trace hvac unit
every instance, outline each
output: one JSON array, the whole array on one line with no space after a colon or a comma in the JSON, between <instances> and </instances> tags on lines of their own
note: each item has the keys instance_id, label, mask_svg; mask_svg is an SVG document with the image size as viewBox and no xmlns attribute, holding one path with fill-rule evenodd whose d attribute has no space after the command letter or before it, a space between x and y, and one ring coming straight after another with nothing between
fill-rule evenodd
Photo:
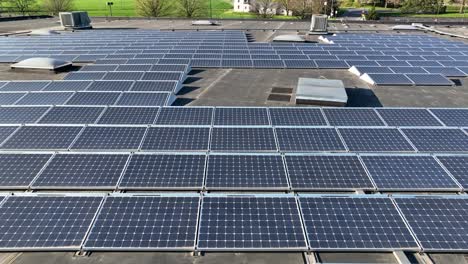
<instances>
[{"instance_id":1,"label":"hvac unit","mask_svg":"<svg viewBox=\"0 0 468 264\"><path fill-rule=\"evenodd\" d=\"M325 15L313 15L311 21L310 35L311 34L322 34L327 33L328 19L329 18Z\"/></svg>"},{"instance_id":2,"label":"hvac unit","mask_svg":"<svg viewBox=\"0 0 468 264\"><path fill-rule=\"evenodd\" d=\"M61 24L65 29L69 28L74 29L85 29L92 28L90 19L87 12L79 11L75 11L77 12L63 12L59 13Z\"/></svg>"}]
</instances>

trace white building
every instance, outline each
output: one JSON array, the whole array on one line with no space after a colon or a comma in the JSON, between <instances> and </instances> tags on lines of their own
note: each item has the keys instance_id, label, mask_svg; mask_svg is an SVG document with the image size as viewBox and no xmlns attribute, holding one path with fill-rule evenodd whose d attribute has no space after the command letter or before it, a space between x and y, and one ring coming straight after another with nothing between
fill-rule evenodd
<instances>
[{"instance_id":1,"label":"white building","mask_svg":"<svg viewBox=\"0 0 468 264\"><path fill-rule=\"evenodd\" d=\"M246 12L244 13L253 12L257 12L262 13L265 11L261 10L256 10L254 3L255 0L233 0L234 12ZM271 14L275 14L288 15L284 9L279 7L276 4L270 8L266 9L266 13ZM292 12L290 10L289 15L292 15Z\"/></svg>"},{"instance_id":2,"label":"white building","mask_svg":"<svg viewBox=\"0 0 468 264\"><path fill-rule=\"evenodd\" d=\"M233 0L234 12L251 12L252 7L250 4L250 0Z\"/></svg>"}]
</instances>

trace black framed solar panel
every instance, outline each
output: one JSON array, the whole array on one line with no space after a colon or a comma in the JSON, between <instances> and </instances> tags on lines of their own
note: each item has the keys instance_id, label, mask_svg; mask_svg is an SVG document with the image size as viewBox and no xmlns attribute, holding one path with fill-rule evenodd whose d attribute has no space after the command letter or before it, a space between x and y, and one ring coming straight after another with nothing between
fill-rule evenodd
<instances>
[{"instance_id":1,"label":"black framed solar panel","mask_svg":"<svg viewBox=\"0 0 468 264\"><path fill-rule=\"evenodd\" d=\"M211 142L210 146L212 151L219 152L276 152L277 150L273 129L269 128L255 127L216 127L212 129Z\"/></svg>"},{"instance_id":2,"label":"black framed solar panel","mask_svg":"<svg viewBox=\"0 0 468 264\"><path fill-rule=\"evenodd\" d=\"M119 97L120 97L121 93L98 92L97 92L77 92L67 101L67 105L111 105L115 103Z\"/></svg>"},{"instance_id":3,"label":"black framed solar panel","mask_svg":"<svg viewBox=\"0 0 468 264\"><path fill-rule=\"evenodd\" d=\"M13 251L30 249L39 250L43 249L66 250L79 250L87 232L97 212L103 198L98 196L82 197L84 196L10 196L2 205L0 212L0 221L4 227L0 231L0 248Z\"/></svg>"},{"instance_id":4,"label":"black framed solar panel","mask_svg":"<svg viewBox=\"0 0 468 264\"><path fill-rule=\"evenodd\" d=\"M206 188L209 190L263 190L267 189L284 190L288 190L288 183L285 169L281 155L243 155L233 154L231 155L210 155L208 159L208 164L206 180Z\"/></svg>"},{"instance_id":5,"label":"black framed solar panel","mask_svg":"<svg viewBox=\"0 0 468 264\"><path fill-rule=\"evenodd\" d=\"M203 185L206 159L206 155L178 154L145 154L141 155L133 155L123 175L119 185L119 189L132 189L165 190L169 189L174 190L201 190Z\"/></svg>"},{"instance_id":6,"label":"black framed solar panel","mask_svg":"<svg viewBox=\"0 0 468 264\"><path fill-rule=\"evenodd\" d=\"M416 85L438 86L452 86L455 84L450 80L448 79L444 76L440 74L406 74L407 77Z\"/></svg>"},{"instance_id":7,"label":"black framed solar panel","mask_svg":"<svg viewBox=\"0 0 468 264\"><path fill-rule=\"evenodd\" d=\"M151 127L148 131L142 146L141 149L144 150L173 151L207 151L209 148L209 144L210 128L206 127Z\"/></svg>"},{"instance_id":8,"label":"black framed solar panel","mask_svg":"<svg viewBox=\"0 0 468 264\"><path fill-rule=\"evenodd\" d=\"M163 106L168 103L169 93L154 93L134 92L130 92L126 93L123 93L119 99L114 105L127 106Z\"/></svg>"},{"instance_id":9,"label":"black framed solar panel","mask_svg":"<svg viewBox=\"0 0 468 264\"><path fill-rule=\"evenodd\" d=\"M468 127L468 109L448 109L438 108L434 108L429 110L440 120L447 126L462 127Z\"/></svg>"},{"instance_id":10,"label":"black framed solar panel","mask_svg":"<svg viewBox=\"0 0 468 264\"><path fill-rule=\"evenodd\" d=\"M132 124L137 125L152 125L158 113L159 108L155 107L108 107L99 119L97 123L99 124L120 125Z\"/></svg>"},{"instance_id":11,"label":"black framed solar panel","mask_svg":"<svg viewBox=\"0 0 468 264\"><path fill-rule=\"evenodd\" d=\"M141 251L150 249L159 250L193 250L195 246L199 200L199 196L176 196L172 197L168 196L114 196L109 196L105 201L84 245L84 250L115 250L120 249Z\"/></svg>"},{"instance_id":12,"label":"black framed solar panel","mask_svg":"<svg viewBox=\"0 0 468 264\"><path fill-rule=\"evenodd\" d=\"M128 159L128 155L118 154L56 154L32 185L32 189L73 189L77 188L81 189L115 189L120 176L122 173Z\"/></svg>"},{"instance_id":13,"label":"black framed solar panel","mask_svg":"<svg viewBox=\"0 0 468 264\"><path fill-rule=\"evenodd\" d=\"M132 85L131 91L136 92L175 92L179 82L177 81L136 81L133 86Z\"/></svg>"},{"instance_id":14,"label":"black framed solar panel","mask_svg":"<svg viewBox=\"0 0 468 264\"><path fill-rule=\"evenodd\" d=\"M449 155L445 156L437 156L437 158L448 171L457 181L459 183L460 183L463 188L468 188L468 156L461 156L463 155L458 156L454 155Z\"/></svg>"},{"instance_id":15,"label":"black framed solar panel","mask_svg":"<svg viewBox=\"0 0 468 264\"><path fill-rule=\"evenodd\" d=\"M321 250L390 250L400 249L401 250L407 249L418 250L419 247L411 232L400 215L397 209L390 199L384 196L372 197L351 197L347 196L341 197L316 197L303 195L299 198L300 204L310 248Z\"/></svg>"},{"instance_id":16,"label":"black framed solar panel","mask_svg":"<svg viewBox=\"0 0 468 264\"><path fill-rule=\"evenodd\" d=\"M291 184L291 188L296 191L303 190L368 190L375 189L363 166L357 156L351 155L286 155L285 159Z\"/></svg>"},{"instance_id":17,"label":"black framed solar panel","mask_svg":"<svg viewBox=\"0 0 468 264\"><path fill-rule=\"evenodd\" d=\"M83 66L80 70L80 72L91 72L96 71L100 72L113 71L117 69L119 65L109 64L100 64L96 65L87 65Z\"/></svg>"},{"instance_id":18,"label":"black framed solar panel","mask_svg":"<svg viewBox=\"0 0 468 264\"><path fill-rule=\"evenodd\" d=\"M21 91L40 91L50 83L50 81L11 81L4 85L0 88L0 91L12 92Z\"/></svg>"},{"instance_id":19,"label":"black framed solar panel","mask_svg":"<svg viewBox=\"0 0 468 264\"><path fill-rule=\"evenodd\" d=\"M103 78L106 74L106 72L70 72L72 73L68 73L64 78L64 80L99 80Z\"/></svg>"},{"instance_id":20,"label":"black framed solar panel","mask_svg":"<svg viewBox=\"0 0 468 264\"><path fill-rule=\"evenodd\" d=\"M53 81L42 90L43 91L47 91L51 92L56 91L81 91L86 90L86 88L93 82L91 81Z\"/></svg>"},{"instance_id":21,"label":"black framed solar panel","mask_svg":"<svg viewBox=\"0 0 468 264\"><path fill-rule=\"evenodd\" d=\"M132 81L95 81L91 83L91 85L85 90L88 91L129 91L132 86L134 82Z\"/></svg>"},{"instance_id":22,"label":"black framed solar panel","mask_svg":"<svg viewBox=\"0 0 468 264\"><path fill-rule=\"evenodd\" d=\"M19 188L26 189L30 184L36 176L46 164L52 155L50 154L0 154L0 188L5 189L12 189Z\"/></svg>"},{"instance_id":23,"label":"black framed solar panel","mask_svg":"<svg viewBox=\"0 0 468 264\"><path fill-rule=\"evenodd\" d=\"M317 66L313 60L308 60L308 59L306 60L283 60L284 64L285 64L285 68L293 68L304 69L317 68Z\"/></svg>"},{"instance_id":24,"label":"black framed solar panel","mask_svg":"<svg viewBox=\"0 0 468 264\"><path fill-rule=\"evenodd\" d=\"M401 130L408 138L416 148L419 152L468 152L468 135L460 129L442 128L441 129L435 128L405 128Z\"/></svg>"},{"instance_id":25,"label":"black framed solar panel","mask_svg":"<svg viewBox=\"0 0 468 264\"><path fill-rule=\"evenodd\" d=\"M275 128L280 152L305 152L328 151L347 151L335 129L331 128Z\"/></svg>"},{"instance_id":26,"label":"black framed solar panel","mask_svg":"<svg viewBox=\"0 0 468 264\"><path fill-rule=\"evenodd\" d=\"M407 127L414 126L443 126L428 110L424 109L398 108L381 108L376 110L386 123L387 125L400 127L407 126Z\"/></svg>"},{"instance_id":27,"label":"black framed solar panel","mask_svg":"<svg viewBox=\"0 0 468 264\"><path fill-rule=\"evenodd\" d=\"M45 124L90 124L94 123L98 118L104 109L103 107L55 107L48 111L46 115L40 119L38 123Z\"/></svg>"},{"instance_id":28,"label":"black framed solar panel","mask_svg":"<svg viewBox=\"0 0 468 264\"><path fill-rule=\"evenodd\" d=\"M467 199L454 196L434 196L430 197L424 196L403 197L394 196L397 205L400 209L419 242L421 243L423 250L428 252L435 251L439 252L444 251L466 251L468 247L468 227L467 223L468 207Z\"/></svg>"},{"instance_id":29,"label":"black framed solar panel","mask_svg":"<svg viewBox=\"0 0 468 264\"><path fill-rule=\"evenodd\" d=\"M270 108L268 109L270 116L271 122L273 126L326 126L327 123L322 113L321 109L317 108Z\"/></svg>"},{"instance_id":30,"label":"black framed solar panel","mask_svg":"<svg viewBox=\"0 0 468 264\"><path fill-rule=\"evenodd\" d=\"M238 107L234 108L228 107L218 107L220 108L215 108L214 125L223 126L253 126L255 125L260 126L265 125L263 126L269 125L268 111L267 108L258 108Z\"/></svg>"},{"instance_id":31,"label":"black framed solar panel","mask_svg":"<svg viewBox=\"0 0 468 264\"><path fill-rule=\"evenodd\" d=\"M385 126L384 122L381 119L374 109L368 108L370 109L344 108L324 108L323 110L326 117L328 121L331 126Z\"/></svg>"},{"instance_id":32,"label":"black framed solar panel","mask_svg":"<svg viewBox=\"0 0 468 264\"><path fill-rule=\"evenodd\" d=\"M425 69L421 67L407 66L397 66L389 68L395 73L399 73L404 74L409 73L426 74L428 73Z\"/></svg>"},{"instance_id":33,"label":"black framed solar panel","mask_svg":"<svg viewBox=\"0 0 468 264\"><path fill-rule=\"evenodd\" d=\"M413 152L415 151L411 145L401 133L398 129L392 128L340 128L339 131L349 150L356 152Z\"/></svg>"},{"instance_id":34,"label":"black framed solar panel","mask_svg":"<svg viewBox=\"0 0 468 264\"><path fill-rule=\"evenodd\" d=\"M378 155L374 156L361 156L362 159L371 177L379 190L417 190L421 191L424 190L455 191L461 189L445 171L433 157L429 156L413 156L401 155L389 156Z\"/></svg>"},{"instance_id":35,"label":"black framed solar panel","mask_svg":"<svg viewBox=\"0 0 468 264\"><path fill-rule=\"evenodd\" d=\"M39 92L35 92L33 93L29 93L25 96L21 98L17 103L16 101L16 105L60 105L65 104L68 99L74 94L70 92L49 92L43 93Z\"/></svg>"},{"instance_id":36,"label":"black framed solar panel","mask_svg":"<svg viewBox=\"0 0 468 264\"><path fill-rule=\"evenodd\" d=\"M8 139L1 147L3 149L67 149L82 129L82 127L74 126L23 126ZM4 135L9 134L16 128L14 127L0 127L0 141L5 140Z\"/></svg>"},{"instance_id":37,"label":"black framed solar panel","mask_svg":"<svg viewBox=\"0 0 468 264\"><path fill-rule=\"evenodd\" d=\"M162 108L156 120L155 124L160 125L211 125L214 109L210 107L169 107L165 108Z\"/></svg>"},{"instance_id":38,"label":"black framed solar panel","mask_svg":"<svg viewBox=\"0 0 468 264\"><path fill-rule=\"evenodd\" d=\"M44 115L49 108L47 107L0 107L0 124L16 124L31 123L35 123L40 117Z\"/></svg>"},{"instance_id":39,"label":"black framed solar panel","mask_svg":"<svg viewBox=\"0 0 468 264\"><path fill-rule=\"evenodd\" d=\"M105 150L109 149L114 150L118 149L125 150L138 150L146 130L144 127L86 127L71 148L73 149L86 150Z\"/></svg>"},{"instance_id":40,"label":"black framed solar panel","mask_svg":"<svg viewBox=\"0 0 468 264\"><path fill-rule=\"evenodd\" d=\"M259 197L251 196L213 196L204 196L201 212L201 217L199 225L198 244L198 248L205 251L216 250L250 250L254 249L259 250L302 250L306 248L306 244L299 213L295 199L291 196L263 196Z\"/></svg>"},{"instance_id":41,"label":"black framed solar panel","mask_svg":"<svg viewBox=\"0 0 468 264\"><path fill-rule=\"evenodd\" d=\"M412 85L414 84L406 75L402 74L379 74L369 73L367 75L371 82L375 85Z\"/></svg>"},{"instance_id":42,"label":"black framed solar panel","mask_svg":"<svg viewBox=\"0 0 468 264\"><path fill-rule=\"evenodd\" d=\"M440 74L447 77L465 77L466 75L465 73L455 67L424 67L424 70L432 74Z\"/></svg>"},{"instance_id":43,"label":"black framed solar panel","mask_svg":"<svg viewBox=\"0 0 468 264\"><path fill-rule=\"evenodd\" d=\"M314 61L317 66L317 68L322 69L346 69L350 67L346 62L347 61L339 60L316 60L318 59L314 60Z\"/></svg>"}]
</instances>

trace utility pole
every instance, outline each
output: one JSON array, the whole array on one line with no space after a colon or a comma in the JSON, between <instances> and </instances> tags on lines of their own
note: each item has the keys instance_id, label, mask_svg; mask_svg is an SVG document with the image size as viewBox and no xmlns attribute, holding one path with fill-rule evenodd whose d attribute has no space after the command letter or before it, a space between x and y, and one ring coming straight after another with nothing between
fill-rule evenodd
<instances>
[{"instance_id":1,"label":"utility pole","mask_svg":"<svg viewBox=\"0 0 468 264\"><path fill-rule=\"evenodd\" d=\"M110 14L111 18L113 16L112 13L112 7L114 3L112 2L107 2L108 7L109 5Z\"/></svg>"}]
</instances>

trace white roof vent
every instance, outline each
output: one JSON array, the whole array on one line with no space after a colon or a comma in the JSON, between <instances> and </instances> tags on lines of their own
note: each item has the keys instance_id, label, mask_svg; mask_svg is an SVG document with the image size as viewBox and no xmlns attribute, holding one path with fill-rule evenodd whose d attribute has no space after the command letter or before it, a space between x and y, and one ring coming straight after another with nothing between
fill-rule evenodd
<instances>
[{"instance_id":1,"label":"white roof vent","mask_svg":"<svg viewBox=\"0 0 468 264\"><path fill-rule=\"evenodd\" d=\"M76 11L72 12L60 12L59 14L62 27L66 29L68 28L75 29L87 29L92 28L90 19L87 12L79 11Z\"/></svg>"},{"instance_id":2,"label":"white roof vent","mask_svg":"<svg viewBox=\"0 0 468 264\"><path fill-rule=\"evenodd\" d=\"M44 35L55 35L60 34L60 33L54 30L46 29L36 29L38 30L33 30L27 35L35 35L39 36Z\"/></svg>"},{"instance_id":3,"label":"white roof vent","mask_svg":"<svg viewBox=\"0 0 468 264\"><path fill-rule=\"evenodd\" d=\"M194 20L193 22L192 20L192 25L195 26L217 26L221 25L221 23L217 21L211 20Z\"/></svg>"},{"instance_id":4,"label":"white roof vent","mask_svg":"<svg viewBox=\"0 0 468 264\"><path fill-rule=\"evenodd\" d=\"M273 42L305 42L305 40L302 36L296 35L278 35L280 36L276 36L273 40Z\"/></svg>"},{"instance_id":5,"label":"white roof vent","mask_svg":"<svg viewBox=\"0 0 468 264\"><path fill-rule=\"evenodd\" d=\"M57 71L62 69L68 67L72 66L72 63L68 61L61 60L50 58L43 58L39 57L37 58L30 58L11 65L12 70L13 69L36 70L46 70Z\"/></svg>"}]
</instances>

